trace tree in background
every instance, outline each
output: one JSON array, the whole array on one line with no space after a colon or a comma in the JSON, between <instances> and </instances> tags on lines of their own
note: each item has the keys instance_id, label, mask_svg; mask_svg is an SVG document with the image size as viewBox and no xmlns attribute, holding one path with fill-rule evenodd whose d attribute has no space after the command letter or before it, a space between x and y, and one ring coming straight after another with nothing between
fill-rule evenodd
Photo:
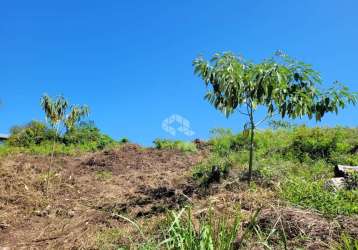
<instances>
[{"instance_id":1,"label":"tree in background","mask_svg":"<svg viewBox=\"0 0 358 250\"><path fill-rule=\"evenodd\" d=\"M194 73L200 77L204 82L208 89L205 97L214 107L222 112L227 118L236 111L248 118L248 122L244 126L244 134L250 137L248 182L250 183L252 174L255 129L262 123L276 114L293 119L307 115L310 119L314 118L319 122L326 113L333 112L337 113L339 108L344 108L347 103L355 105L357 101L357 94L349 92L348 88L339 82L334 82L333 86L327 90L323 91L318 88L322 81L318 72L312 69L311 65L295 60L283 53L279 51L274 56L259 63L254 63L237 56L230 52L215 54L210 61L206 61L203 57L199 56L193 61ZM267 115L257 122L255 119L255 112L259 106L266 108Z\"/></svg>"},{"instance_id":2,"label":"tree in background","mask_svg":"<svg viewBox=\"0 0 358 250\"><path fill-rule=\"evenodd\" d=\"M47 192L50 172L55 150L56 138L61 134L61 129L65 128L67 132L72 129L81 119L89 114L89 108L85 105L81 106L73 105L69 105L68 101L62 96L59 96L54 100L45 93L41 98L41 106L44 111L46 116L46 120L50 125L56 132L56 136L54 137L52 150L49 168L48 169L46 185L46 190Z\"/></svg>"}]
</instances>

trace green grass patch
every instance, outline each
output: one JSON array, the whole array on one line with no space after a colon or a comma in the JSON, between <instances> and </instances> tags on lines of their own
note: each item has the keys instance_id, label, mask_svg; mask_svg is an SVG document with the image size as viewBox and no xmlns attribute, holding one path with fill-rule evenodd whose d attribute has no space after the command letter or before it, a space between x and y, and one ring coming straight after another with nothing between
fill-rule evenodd
<instances>
[{"instance_id":1,"label":"green grass patch","mask_svg":"<svg viewBox=\"0 0 358 250\"><path fill-rule=\"evenodd\" d=\"M0 145L0 156L5 156L13 154L23 153L27 154L44 155L51 155L53 147L53 142L45 142L35 145L30 145L25 147L6 145ZM76 155L87 152L94 152L102 149L102 147L98 148L98 144L95 142L89 142L84 144L71 144L67 145L62 143L56 143L54 153L56 155ZM114 143L109 144L104 147L106 149L118 146L121 143L112 142Z\"/></svg>"},{"instance_id":2,"label":"green grass patch","mask_svg":"<svg viewBox=\"0 0 358 250\"><path fill-rule=\"evenodd\" d=\"M123 233L121 229L117 228L109 228L111 229L107 229L100 231L97 233L95 242L98 249L105 250L120 249L120 244L119 246L120 241L123 237Z\"/></svg>"},{"instance_id":3,"label":"green grass patch","mask_svg":"<svg viewBox=\"0 0 358 250\"><path fill-rule=\"evenodd\" d=\"M96 174L96 179L100 181L104 181L108 180L112 178L112 173L113 172L104 170L102 171L97 171Z\"/></svg>"},{"instance_id":4,"label":"green grass patch","mask_svg":"<svg viewBox=\"0 0 358 250\"><path fill-rule=\"evenodd\" d=\"M282 192L282 197L287 200L295 204L308 208L317 210L327 216L346 215L358 214L358 190L341 190L337 192L332 192L324 189L324 180L319 180L315 181L307 180L299 177L293 178L293 177L283 183Z\"/></svg>"},{"instance_id":5,"label":"green grass patch","mask_svg":"<svg viewBox=\"0 0 358 250\"><path fill-rule=\"evenodd\" d=\"M342 235L339 242L337 244L336 243L332 249L339 250L358 250L358 239L355 239L345 234L342 234Z\"/></svg>"},{"instance_id":6,"label":"green grass patch","mask_svg":"<svg viewBox=\"0 0 358 250\"><path fill-rule=\"evenodd\" d=\"M157 149L172 149L179 150L183 152L197 152L197 149L195 144L191 142L180 141L174 140L160 139L156 139L153 143Z\"/></svg>"}]
</instances>

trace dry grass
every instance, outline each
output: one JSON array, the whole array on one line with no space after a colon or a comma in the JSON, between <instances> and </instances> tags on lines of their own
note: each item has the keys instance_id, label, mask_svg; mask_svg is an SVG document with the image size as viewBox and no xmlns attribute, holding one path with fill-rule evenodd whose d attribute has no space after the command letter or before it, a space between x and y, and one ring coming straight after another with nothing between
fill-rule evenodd
<instances>
[{"instance_id":1,"label":"dry grass","mask_svg":"<svg viewBox=\"0 0 358 250\"><path fill-rule=\"evenodd\" d=\"M12 155L2 159L0 166L0 247L32 249L114 249L120 245L132 245L150 238L156 239L165 220L165 212L169 209L178 209L186 205L191 205L197 224L208 212L208 208L213 208L217 216L221 215L232 216L239 211L243 220L241 233L247 229L254 212L261 209L256 225L264 234L276 227L279 218L282 222L282 227L287 236L288 246L313 246L328 247L321 242L328 242L337 238L339 230L344 229L351 235L357 235L357 225L351 217L341 217L336 221L330 221L316 213L305 210L288 208L279 199L273 190L259 186L248 188L246 183L230 178L220 184L214 184L207 190L200 188L188 179L188 174L193 166L205 157L207 152L200 150L196 153L189 154L174 150L143 149L136 145L128 145L106 151L91 153L76 157L64 156L56 157L51 174L49 193L45 193L44 186L49 158L44 156ZM245 240L245 247L263 247L256 233L252 229ZM122 214L136 221L143 230L144 238L132 224L117 215ZM269 243L279 245L277 235L269 238Z\"/></svg>"}]
</instances>

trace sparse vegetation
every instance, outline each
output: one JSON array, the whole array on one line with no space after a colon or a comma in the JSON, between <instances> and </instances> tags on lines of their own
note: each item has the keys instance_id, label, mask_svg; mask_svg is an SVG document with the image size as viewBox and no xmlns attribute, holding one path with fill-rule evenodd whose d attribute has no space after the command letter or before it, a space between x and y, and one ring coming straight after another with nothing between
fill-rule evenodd
<instances>
[{"instance_id":1,"label":"sparse vegetation","mask_svg":"<svg viewBox=\"0 0 358 250\"><path fill-rule=\"evenodd\" d=\"M112 172L108 171L98 171L96 174L96 178L101 181L105 181L111 179L112 175Z\"/></svg>"},{"instance_id":2,"label":"sparse vegetation","mask_svg":"<svg viewBox=\"0 0 358 250\"><path fill-rule=\"evenodd\" d=\"M153 143L157 149L174 149L179 150L183 152L196 152L197 150L197 149L194 143L174 140L160 139L155 139Z\"/></svg>"},{"instance_id":3,"label":"sparse vegetation","mask_svg":"<svg viewBox=\"0 0 358 250\"><path fill-rule=\"evenodd\" d=\"M153 249L182 250L186 249L195 250L199 250L203 249L212 250L229 250L233 249L237 239L237 235L240 228L241 222L239 214L233 217L221 216L219 218L214 216L212 211L210 209L208 214L199 219L194 218L191 208L184 208L178 212L171 211L161 226L162 228L160 234L155 237L145 237L142 229L136 222L124 217L123 218L131 223L131 224L145 240L145 242L140 244L134 244L130 246L116 246L120 249L131 249L135 247L138 249L155 250ZM121 232L112 230L106 232L105 236L111 239L105 243L116 241L115 240ZM101 233L101 239L103 239L103 233Z\"/></svg>"},{"instance_id":4,"label":"sparse vegetation","mask_svg":"<svg viewBox=\"0 0 358 250\"><path fill-rule=\"evenodd\" d=\"M355 161L358 142L357 130L348 128L312 128L301 126L268 129L257 132L254 142L256 153L254 159L256 168L253 172L251 186L246 185L248 155L250 141L242 134L223 129L212 130L212 138L207 142L199 144L165 140L155 140L156 148L169 150L147 149L128 143L120 147L107 148L113 142L99 132L92 123L82 123L57 138L58 142L55 153L55 164L49 175L40 167L47 164L48 157L41 160L24 155L18 157L27 157L38 164L18 165L15 173L2 162L0 170L5 179L0 190L7 203L16 207L16 201L11 199L15 192L19 192L21 199L28 204L30 216L43 216L45 221L66 218L66 222L79 219L87 221L86 217L79 217L71 210L81 206L81 214L101 216L88 225L82 222L88 228L97 229L87 235L80 234L89 241L70 243L82 248L107 249L199 249L226 249L262 247L277 249L292 249L309 246L317 237L330 243L320 243L320 247L327 248L334 245L338 249L354 249L354 225L341 223L351 223L358 214L358 193L355 174L345 180L350 188L332 191L325 188L325 181L334 176L334 163L348 164ZM20 147L7 143L2 148L18 152L47 154L51 152L51 132L45 125L36 123L36 126L25 126L14 131L17 137L23 128L32 131L24 133L27 147ZM61 152L70 152L76 148L88 147L98 151L102 138L106 143L106 150L88 155L57 159L56 155ZM37 191L44 190L49 178L53 195L44 200L38 197ZM57 195L70 200L65 205L56 203ZM339 240L343 228L346 235ZM181 209L190 203L191 208ZM82 202L91 202L83 207ZM31 194L31 199L24 198Z\"/></svg>"},{"instance_id":5,"label":"sparse vegetation","mask_svg":"<svg viewBox=\"0 0 358 250\"><path fill-rule=\"evenodd\" d=\"M345 234L342 234L340 242L333 247L332 249L339 250L358 250L358 239L355 239Z\"/></svg>"}]
</instances>

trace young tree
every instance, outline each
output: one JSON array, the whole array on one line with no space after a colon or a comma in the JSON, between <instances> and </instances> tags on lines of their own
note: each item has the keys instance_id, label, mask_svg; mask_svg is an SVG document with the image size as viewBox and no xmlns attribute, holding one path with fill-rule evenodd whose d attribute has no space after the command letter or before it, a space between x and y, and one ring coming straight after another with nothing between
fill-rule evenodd
<instances>
[{"instance_id":1,"label":"young tree","mask_svg":"<svg viewBox=\"0 0 358 250\"><path fill-rule=\"evenodd\" d=\"M48 188L49 177L54 155L56 142L56 138L60 136L62 127L68 131L73 128L75 124L79 122L81 119L89 114L89 108L85 105L83 106L69 105L68 101L62 96L59 96L54 100L45 93L41 98L41 106L44 111L46 116L46 120L50 125L56 132L56 136L54 137L49 168L48 169L46 185L46 191Z\"/></svg>"},{"instance_id":2,"label":"young tree","mask_svg":"<svg viewBox=\"0 0 358 250\"><path fill-rule=\"evenodd\" d=\"M228 117L236 111L248 118L248 122L244 126L244 133L250 135L249 165L248 180L250 184L252 173L255 129L262 123L271 117L275 114L279 114L283 118L287 117L292 118L302 117L307 115L311 120L314 117L319 122L327 112L338 112L338 108L344 108L347 103L355 105L357 101L357 94L349 92L348 88L341 83L335 82L333 86L324 92L317 87L321 84L320 74L316 71L312 69L311 65L295 60L281 52L277 52L274 56L259 63L254 63L237 56L230 52L221 54L215 54L210 61L206 61L203 57L198 57L193 61L194 71L196 75L203 79L208 89L205 97L214 107L222 112ZM257 122L255 119L255 112L259 106L266 108L267 113L265 117Z\"/></svg>"}]
</instances>

